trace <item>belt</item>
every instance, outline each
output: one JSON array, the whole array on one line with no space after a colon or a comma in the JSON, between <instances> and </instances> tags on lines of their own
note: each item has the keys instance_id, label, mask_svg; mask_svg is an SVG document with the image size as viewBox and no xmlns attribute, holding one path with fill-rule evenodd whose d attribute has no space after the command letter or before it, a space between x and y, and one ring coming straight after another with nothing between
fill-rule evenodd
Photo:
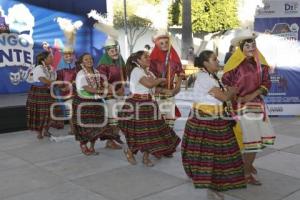
<instances>
[{"instance_id":1,"label":"belt","mask_svg":"<svg viewBox=\"0 0 300 200\"><path fill-rule=\"evenodd\" d=\"M192 107L194 109L199 110L207 114L212 115L218 115L223 114L223 112L224 110L222 105L212 105L202 104L194 103Z\"/></svg>"},{"instance_id":2,"label":"belt","mask_svg":"<svg viewBox=\"0 0 300 200\"><path fill-rule=\"evenodd\" d=\"M152 95L150 94L134 94L133 93L132 98L137 99L152 99Z\"/></svg>"}]
</instances>

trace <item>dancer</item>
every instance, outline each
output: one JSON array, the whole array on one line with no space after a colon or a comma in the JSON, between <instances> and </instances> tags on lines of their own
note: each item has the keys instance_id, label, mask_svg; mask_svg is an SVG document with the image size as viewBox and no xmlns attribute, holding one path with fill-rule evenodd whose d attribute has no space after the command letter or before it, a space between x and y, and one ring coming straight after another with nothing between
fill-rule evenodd
<instances>
[{"instance_id":1,"label":"dancer","mask_svg":"<svg viewBox=\"0 0 300 200\"><path fill-rule=\"evenodd\" d=\"M124 102L123 98L125 94L124 95L125 87L125 74L124 70L125 64L119 50L120 49L117 41L109 37L104 44L105 53L100 60L99 65L97 68L99 70L100 74L106 77L110 91L111 91L105 99L105 101L108 107L108 111L109 123L113 128L114 134L119 134L120 130L117 125L117 119L118 111L120 110L122 102ZM112 140L108 140L105 147L112 149L121 149L122 147L117 144Z\"/></svg>"},{"instance_id":2,"label":"dancer","mask_svg":"<svg viewBox=\"0 0 300 200\"><path fill-rule=\"evenodd\" d=\"M237 87L237 99L233 100L232 103L233 107L238 115L240 124L242 129L243 149L242 149L245 167L245 176L248 184L257 185L261 185L261 182L254 176L257 172L253 165L257 152L261 151L264 146L274 144L275 135L266 112L266 107L263 100L263 96L267 95L268 91L271 87L271 83L269 75L269 67L264 58L257 49L255 39L257 35L249 30L241 30L232 41L232 45L236 46L237 48L224 67L224 74L222 78L222 81L226 86Z\"/></svg>"},{"instance_id":3,"label":"dancer","mask_svg":"<svg viewBox=\"0 0 300 200\"><path fill-rule=\"evenodd\" d=\"M63 118L64 119L69 118L70 129L69 134L72 135L74 134L74 129L72 117L70 114L72 113L71 107L72 109L72 102L75 90L75 81L76 75L74 48L69 48L65 47L63 54L64 53L63 57L64 63L68 63L68 68L60 67L60 65L58 66L57 75L57 80L59 81L63 81L63 85L66 89L66 91L57 94L57 98L59 98L59 102L64 103L65 106L62 107L61 112L62 116L58 116Z\"/></svg>"},{"instance_id":4,"label":"dancer","mask_svg":"<svg viewBox=\"0 0 300 200\"><path fill-rule=\"evenodd\" d=\"M53 60L53 55L49 52L45 51L38 54L36 58L37 62L36 61L37 66L33 69L33 84L29 92L26 104L27 120L27 127L31 130L38 132L37 138L41 139L45 136L50 136L48 131L49 129L51 119L50 112L50 107L55 101L51 96L50 91L51 85L56 79L56 74L51 68L51 64Z\"/></svg>"},{"instance_id":5,"label":"dancer","mask_svg":"<svg viewBox=\"0 0 300 200\"><path fill-rule=\"evenodd\" d=\"M193 91L194 102L191 111L190 115L185 127L182 143L182 160L184 169L186 173L193 181L195 188L208 188L208 195L209 199L224 199L224 195L219 192L246 187L245 181L242 157L232 127L233 121L227 111L228 107L224 102L234 97L236 92L236 88L224 88L216 74L219 69L219 62L215 53L211 51L205 50L199 56L195 58L195 66L201 69L197 76Z\"/></svg>"},{"instance_id":6,"label":"dancer","mask_svg":"<svg viewBox=\"0 0 300 200\"><path fill-rule=\"evenodd\" d=\"M120 33L109 24L107 24L107 20L99 13L95 10L92 10L87 14L89 18L96 20L94 24L94 28L102 32L106 33L108 37L104 44L105 54L101 58L97 68L99 70L100 74L104 76L108 82L109 92L108 96L105 99L108 109L109 124L113 127L114 134L119 134L119 129L117 125L117 114L121 106L122 102L124 102L123 98L125 90L125 74L123 73L123 69L125 65L124 61L120 53L120 48L117 39ZM112 140L108 140L105 147L112 149L121 149L123 148Z\"/></svg>"},{"instance_id":7,"label":"dancer","mask_svg":"<svg viewBox=\"0 0 300 200\"><path fill-rule=\"evenodd\" d=\"M180 139L170 127L166 124L164 119L162 119L159 113L157 102L152 99L152 95L154 88L160 84L165 82L166 78L156 78L148 69L150 65L150 60L148 52L144 51L139 51L133 54L127 59L126 68L127 74L129 75L131 96L127 98L122 110L120 113L119 126L122 131L125 135L129 149L125 152L128 162L132 164L137 164L133 154L135 154L140 150L143 154L143 165L150 167L154 165L148 156L151 154L158 158L164 157L171 157L180 141Z\"/></svg>"},{"instance_id":8,"label":"dancer","mask_svg":"<svg viewBox=\"0 0 300 200\"><path fill-rule=\"evenodd\" d=\"M77 93L73 100L73 120L75 135L76 140L80 142L81 152L86 155L95 155L99 154L95 150L94 146L97 139L99 138L102 140L113 140L120 141L120 137L114 133L112 129L107 123L105 115L105 106L103 98L105 91L103 84L103 80L101 80L99 72L93 68L93 59L91 55L86 53L79 57L78 61L82 68L76 75L76 85Z\"/></svg>"},{"instance_id":9,"label":"dancer","mask_svg":"<svg viewBox=\"0 0 300 200\"><path fill-rule=\"evenodd\" d=\"M56 91L57 101L62 104L65 104L60 106L60 110L58 110L60 122L63 128L65 119L69 118L70 129L69 134L73 134L74 130L72 120L72 116L69 114L72 114L72 98L74 94L73 89L74 91L73 83L75 82L76 74L75 63L76 59L75 57L74 48L76 40L76 36L77 32L83 24L80 20L73 23L70 19L58 17L56 21L63 32L65 37L65 42L63 50L63 56L58 65L56 70L57 74L57 81L62 81L65 83L61 83L67 90L63 92Z\"/></svg>"},{"instance_id":10,"label":"dancer","mask_svg":"<svg viewBox=\"0 0 300 200\"><path fill-rule=\"evenodd\" d=\"M181 80L185 78L185 74L179 57L174 49L171 44L170 37L168 33L164 31L158 31L156 35L152 38L155 45L150 55L151 63L150 67L150 71L153 72L156 77L161 78L166 78L167 82L165 85L160 85L160 87L164 88L164 94L161 90L156 91L156 99L159 105L160 111L171 128L172 126L173 128L176 117L180 117L180 113L175 104L174 96L180 92Z\"/></svg>"}]
</instances>

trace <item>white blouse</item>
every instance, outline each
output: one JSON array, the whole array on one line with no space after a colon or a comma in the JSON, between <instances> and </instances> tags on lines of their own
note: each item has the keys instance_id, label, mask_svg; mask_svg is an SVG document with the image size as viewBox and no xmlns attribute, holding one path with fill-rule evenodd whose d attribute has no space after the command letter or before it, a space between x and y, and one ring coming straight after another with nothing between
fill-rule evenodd
<instances>
[{"instance_id":1,"label":"white blouse","mask_svg":"<svg viewBox=\"0 0 300 200\"><path fill-rule=\"evenodd\" d=\"M90 93L83 89L85 88L82 87L89 86L88 82L85 76L85 74L83 70L81 70L77 73L76 77L75 82L77 92L81 98L94 99L102 99L103 97L97 94Z\"/></svg>"},{"instance_id":2,"label":"white blouse","mask_svg":"<svg viewBox=\"0 0 300 200\"><path fill-rule=\"evenodd\" d=\"M153 91L152 90L146 87L140 83L140 80L144 77L150 76L145 73L144 69L143 69L139 67L135 67L132 71L130 77L130 90L132 94L149 94Z\"/></svg>"},{"instance_id":3,"label":"white blouse","mask_svg":"<svg viewBox=\"0 0 300 200\"><path fill-rule=\"evenodd\" d=\"M210 90L215 87L219 87L219 85L217 81L206 72L201 72L203 71L199 72L198 72L194 86L192 94L193 100L196 103L204 104L209 105L222 105L222 101L219 100L214 97L210 94L209 93Z\"/></svg>"},{"instance_id":4,"label":"white blouse","mask_svg":"<svg viewBox=\"0 0 300 200\"><path fill-rule=\"evenodd\" d=\"M36 66L33 70L33 82L40 82L39 78L44 77L49 80L52 81L56 80L57 76L56 72L52 71L52 70L47 73L45 72L47 72L44 68L44 66L40 65Z\"/></svg>"},{"instance_id":5,"label":"white blouse","mask_svg":"<svg viewBox=\"0 0 300 200\"><path fill-rule=\"evenodd\" d=\"M88 86L88 83L85 77L84 71L82 70L81 70L77 73L75 82L77 91L80 92L78 91L84 90L83 88L84 86Z\"/></svg>"}]
</instances>

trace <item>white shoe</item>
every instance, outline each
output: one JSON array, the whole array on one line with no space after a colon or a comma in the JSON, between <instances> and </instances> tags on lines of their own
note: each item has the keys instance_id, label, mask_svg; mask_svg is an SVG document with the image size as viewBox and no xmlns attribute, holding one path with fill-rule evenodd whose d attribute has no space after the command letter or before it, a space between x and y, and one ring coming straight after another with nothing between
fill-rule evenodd
<instances>
[{"instance_id":1,"label":"white shoe","mask_svg":"<svg viewBox=\"0 0 300 200\"><path fill-rule=\"evenodd\" d=\"M223 200L225 199L223 194L217 191L209 189L207 189L207 196L209 200Z\"/></svg>"}]
</instances>

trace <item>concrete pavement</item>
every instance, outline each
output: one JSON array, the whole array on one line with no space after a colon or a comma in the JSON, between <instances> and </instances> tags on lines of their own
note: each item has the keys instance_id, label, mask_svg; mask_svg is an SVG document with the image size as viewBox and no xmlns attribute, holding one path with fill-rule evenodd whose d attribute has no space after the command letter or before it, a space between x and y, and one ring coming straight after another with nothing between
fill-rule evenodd
<instances>
[{"instance_id":1,"label":"concrete pavement","mask_svg":"<svg viewBox=\"0 0 300 200\"><path fill-rule=\"evenodd\" d=\"M79 146L73 139L58 142L54 142L47 139L40 141L36 140L36 135L26 131L0 135L0 200L206 200L206 190L194 189L191 181L186 176L181 165L180 148L176 153L174 158L157 160L153 158L156 165L152 168L144 167L141 162L142 158L140 154L137 156L138 166L132 166L128 164L121 150L108 150L104 148L104 142L98 143L96 147L101 154L97 156L85 156L81 154ZM259 154L255 164L259 171L259 176L264 186L250 186L246 189L226 192L226 200L300 200L300 118L272 118L271 120L277 133L276 145ZM185 120L178 120L175 125L176 132L182 137ZM182 106L181 111L185 117L188 113L188 106ZM56 136L67 134L68 129L57 131Z\"/></svg>"}]
</instances>

